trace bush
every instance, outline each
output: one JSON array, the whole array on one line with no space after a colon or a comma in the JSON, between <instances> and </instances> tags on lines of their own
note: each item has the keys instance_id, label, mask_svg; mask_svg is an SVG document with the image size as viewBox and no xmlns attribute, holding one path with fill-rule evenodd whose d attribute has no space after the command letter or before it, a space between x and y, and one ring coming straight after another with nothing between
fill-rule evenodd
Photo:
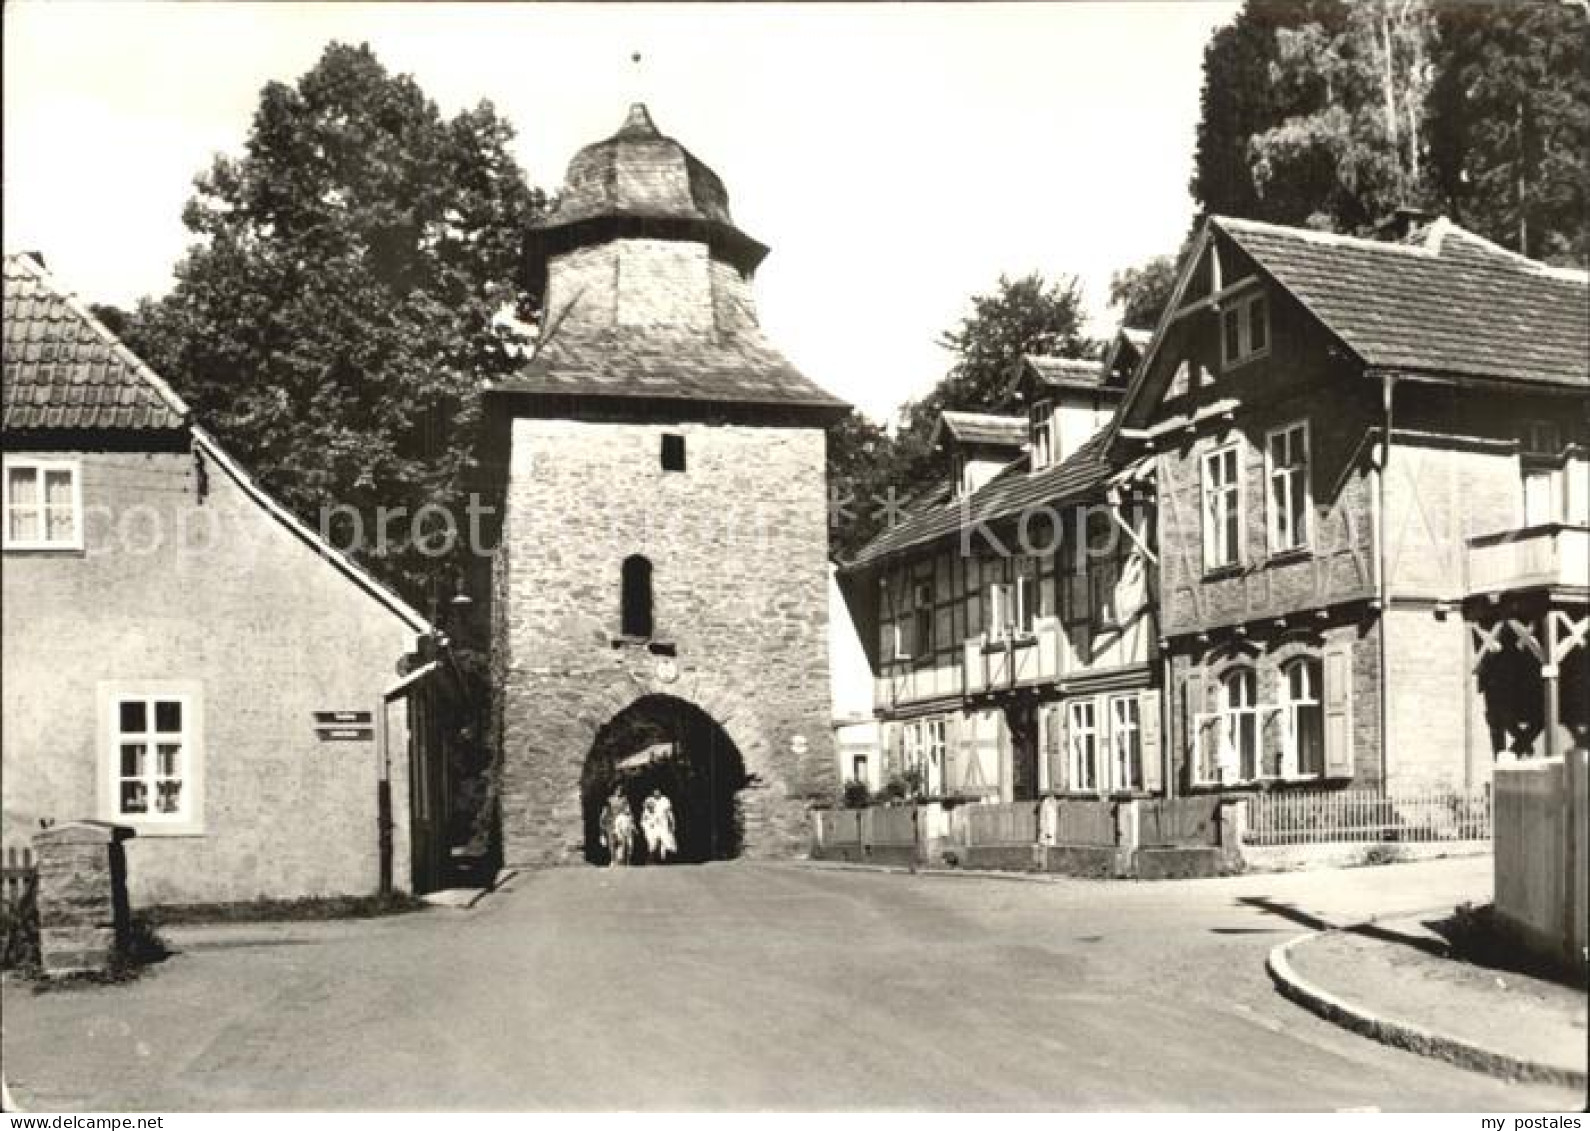
<instances>
[{"instance_id":1,"label":"bush","mask_svg":"<svg viewBox=\"0 0 1590 1131\"><path fill-rule=\"evenodd\" d=\"M1406 862L1410 859L1409 854L1405 848L1396 844L1373 844L1364 850L1363 865L1374 866Z\"/></svg>"},{"instance_id":2,"label":"bush","mask_svg":"<svg viewBox=\"0 0 1590 1131\"><path fill-rule=\"evenodd\" d=\"M36 904L31 892L19 901L0 900L0 969L21 969L36 966L39 961L39 927Z\"/></svg>"},{"instance_id":3,"label":"bush","mask_svg":"<svg viewBox=\"0 0 1590 1131\"><path fill-rule=\"evenodd\" d=\"M844 783L842 794L842 806L846 809L860 809L865 808L872 802L872 792L865 782L857 780L851 780Z\"/></svg>"}]
</instances>

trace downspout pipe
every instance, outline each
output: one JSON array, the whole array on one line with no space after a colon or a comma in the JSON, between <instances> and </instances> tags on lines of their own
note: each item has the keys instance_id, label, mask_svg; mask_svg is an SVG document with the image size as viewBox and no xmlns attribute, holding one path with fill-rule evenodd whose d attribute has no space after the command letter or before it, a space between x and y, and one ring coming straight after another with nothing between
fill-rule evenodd
<instances>
[{"instance_id":1,"label":"downspout pipe","mask_svg":"<svg viewBox=\"0 0 1590 1131\"><path fill-rule=\"evenodd\" d=\"M1386 535L1387 520L1386 491L1394 416L1394 393L1397 377L1389 370L1381 370L1382 432L1374 498L1375 510L1375 590L1380 619L1379 632L1379 757L1382 792L1388 787L1388 770L1390 673L1388 668L1389 586Z\"/></svg>"}]
</instances>

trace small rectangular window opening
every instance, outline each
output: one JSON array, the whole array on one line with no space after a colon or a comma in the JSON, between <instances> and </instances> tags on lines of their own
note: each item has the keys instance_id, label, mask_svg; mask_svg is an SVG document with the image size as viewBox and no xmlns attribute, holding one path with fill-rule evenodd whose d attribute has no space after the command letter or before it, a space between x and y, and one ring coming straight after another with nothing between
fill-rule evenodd
<instances>
[{"instance_id":1,"label":"small rectangular window opening","mask_svg":"<svg viewBox=\"0 0 1590 1131\"><path fill-rule=\"evenodd\" d=\"M685 436L676 434L664 434L662 438L661 453L661 462L662 470L672 472L684 472L686 468L686 455Z\"/></svg>"}]
</instances>

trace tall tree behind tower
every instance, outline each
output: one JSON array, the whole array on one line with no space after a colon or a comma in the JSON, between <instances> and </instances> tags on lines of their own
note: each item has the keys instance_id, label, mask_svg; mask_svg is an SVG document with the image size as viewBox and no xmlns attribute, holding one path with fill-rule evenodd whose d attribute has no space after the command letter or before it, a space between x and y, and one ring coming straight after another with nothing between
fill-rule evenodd
<instances>
[{"instance_id":1,"label":"tall tree behind tower","mask_svg":"<svg viewBox=\"0 0 1590 1131\"><path fill-rule=\"evenodd\" d=\"M349 506L361 517L365 537L352 551L417 604L428 609L436 576L450 568L424 552L408 521L390 524L391 544L376 545L378 508L406 508L409 516L433 502L461 517L482 382L514 369L520 344L505 309L527 317L534 298L522 289L523 233L542 203L509 153L512 130L487 102L446 121L410 77L389 74L368 48L333 43L294 87L274 82L265 87L241 158L220 157L199 178L183 219L198 239L178 268L176 288L158 301L144 301L128 329L130 342L177 385L196 410L277 497L317 527L324 507ZM351 519L327 531L340 544L351 544Z\"/></svg>"}]
</instances>

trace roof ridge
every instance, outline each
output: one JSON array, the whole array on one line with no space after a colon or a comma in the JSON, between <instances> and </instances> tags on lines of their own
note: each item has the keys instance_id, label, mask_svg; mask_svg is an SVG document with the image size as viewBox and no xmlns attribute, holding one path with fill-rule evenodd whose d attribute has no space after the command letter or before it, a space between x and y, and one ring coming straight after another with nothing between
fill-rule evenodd
<instances>
[{"instance_id":1,"label":"roof ridge","mask_svg":"<svg viewBox=\"0 0 1590 1131\"><path fill-rule=\"evenodd\" d=\"M1412 245L1332 232L1219 215L1211 215L1210 220L1220 227L1252 230L1294 237L1325 245L1359 247L1369 250L1397 252L1429 259L1438 258L1436 252L1423 244Z\"/></svg>"},{"instance_id":2,"label":"roof ridge","mask_svg":"<svg viewBox=\"0 0 1590 1131\"><path fill-rule=\"evenodd\" d=\"M1441 215L1433 219L1421 242L1409 244L1228 216L1213 215L1209 218L1221 227L1254 230L1294 237L1326 245L1356 247L1377 251L1408 253L1431 259L1441 259L1444 240L1451 236L1471 241L1538 275L1578 282L1590 282L1590 271L1547 264L1505 247Z\"/></svg>"},{"instance_id":3,"label":"roof ridge","mask_svg":"<svg viewBox=\"0 0 1590 1131\"><path fill-rule=\"evenodd\" d=\"M84 304L75 294L64 287L51 271L29 255L22 253L7 253L6 260L20 266L93 331L135 375L144 380L168 408L186 421L191 421L191 410L173 388L139 357Z\"/></svg>"},{"instance_id":4,"label":"roof ridge","mask_svg":"<svg viewBox=\"0 0 1590 1131\"><path fill-rule=\"evenodd\" d=\"M1442 216L1434 223L1429 237L1433 240L1443 240L1449 235L1454 235L1480 245L1489 251L1516 263L1538 274L1580 282L1590 282L1590 272L1583 269L1548 264L1513 250L1453 222Z\"/></svg>"}]
</instances>

